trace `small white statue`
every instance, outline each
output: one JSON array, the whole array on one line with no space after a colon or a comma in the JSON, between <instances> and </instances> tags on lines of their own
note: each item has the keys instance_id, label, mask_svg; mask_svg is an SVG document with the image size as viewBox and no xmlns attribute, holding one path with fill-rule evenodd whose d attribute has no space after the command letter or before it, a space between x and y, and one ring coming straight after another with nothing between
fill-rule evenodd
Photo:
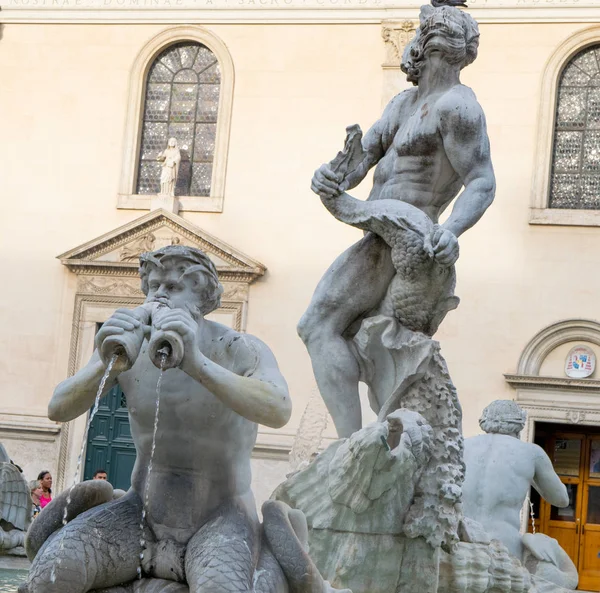
<instances>
[{"instance_id":1,"label":"small white statue","mask_svg":"<svg viewBox=\"0 0 600 593\"><path fill-rule=\"evenodd\" d=\"M156 158L162 164L162 168L160 180L160 195L164 195L172 197L175 195L175 190L181 159L181 153L178 147L176 138L173 137L169 139L167 148Z\"/></svg>"}]
</instances>

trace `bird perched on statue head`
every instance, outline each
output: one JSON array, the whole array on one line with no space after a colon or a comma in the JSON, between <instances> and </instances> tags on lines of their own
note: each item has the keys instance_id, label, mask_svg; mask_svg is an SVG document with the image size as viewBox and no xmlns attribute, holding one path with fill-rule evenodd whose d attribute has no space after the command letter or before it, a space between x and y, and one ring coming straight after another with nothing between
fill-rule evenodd
<instances>
[{"instance_id":1,"label":"bird perched on statue head","mask_svg":"<svg viewBox=\"0 0 600 593\"><path fill-rule=\"evenodd\" d=\"M433 7L449 6L458 7L462 7L467 8L467 4L462 0L430 0Z\"/></svg>"}]
</instances>

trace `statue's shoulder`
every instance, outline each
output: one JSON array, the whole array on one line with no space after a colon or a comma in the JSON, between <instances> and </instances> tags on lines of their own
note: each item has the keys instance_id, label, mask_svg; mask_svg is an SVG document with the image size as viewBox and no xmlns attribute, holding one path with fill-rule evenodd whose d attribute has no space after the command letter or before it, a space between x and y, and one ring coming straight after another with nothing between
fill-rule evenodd
<instances>
[{"instance_id":1,"label":"statue's shoulder","mask_svg":"<svg viewBox=\"0 0 600 593\"><path fill-rule=\"evenodd\" d=\"M243 333L219 323L206 320L209 326L211 332L212 350L217 361L225 357L241 368L255 367L259 364L262 357L267 353L272 356L271 352L265 344L261 340L254 336L249 334Z\"/></svg>"},{"instance_id":2,"label":"statue's shoulder","mask_svg":"<svg viewBox=\"0 0 600 593\"><path fill-rule=\"evenodd\" d=\"M537 444L524 441L520 441L523 445L523 447L529 449L530 453L537 457L544 458L549 458L549 457L545 450Z\"/></svg>"},{"instance_id":3,"label":"statue's shoulder","mask_svg":"<svg viewBox=\"0 0 600 593\"><path fill-rule=\"evenodd\" d=\"M417 99L418 93L418 88L415 86L404 90L397 94L390 100L385 109L384 113L397 110L402 106L408 102L413 102Z\"/></svg>"},{"instance_id":4,"label":"statue's shoulder","mask_svg":"<svg viewBox=\"0 0 600 593\"><path fill-rule=\"evenodd\" d=\"M440 96L436 103L438 110L442 113L446 113L447 115L456 114L464 115L470 113L474 115L478 115L483 112L475 94L471 88L461 84L457 84Z\"/></svg>"}]
</instances>

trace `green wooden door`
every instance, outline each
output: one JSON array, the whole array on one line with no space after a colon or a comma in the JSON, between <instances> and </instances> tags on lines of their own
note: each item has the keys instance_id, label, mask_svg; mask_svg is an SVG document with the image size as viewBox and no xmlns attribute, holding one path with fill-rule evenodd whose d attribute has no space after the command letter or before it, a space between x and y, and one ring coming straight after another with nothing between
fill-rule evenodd
<instances>
[{"instance_id":1,"label":"green wooden door","mask_svg":"<svg viewBox=\"0 0 600 593\"><path fill-rule=\"evenodd\" d=\"M125 395L119 386L115 386L101 401L98 411L93 420L89 430L85 461L84 479L91 479L96 469L105 469L108 475L108 479L113 486L127 491L131 484L131 475L136 457L136 451L131 435Z\"/></svg>"}]
</instances>

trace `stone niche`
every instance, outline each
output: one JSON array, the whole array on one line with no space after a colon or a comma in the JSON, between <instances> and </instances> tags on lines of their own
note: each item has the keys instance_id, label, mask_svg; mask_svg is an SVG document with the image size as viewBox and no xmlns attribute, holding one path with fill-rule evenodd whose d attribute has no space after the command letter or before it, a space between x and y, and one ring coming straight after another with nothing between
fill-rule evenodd
<instances>
[{"instance_id":1,"label":"stone niche","mask_svg":"<svg viewBox=\"0 0 600 593\"><path fill-rule=\"evenodd\" d=\"M97 325L107 320L117 307L134 307L144 301L138 271L140 254L171 244L178 244L196 247L206 252L217 268L224 290L220 307L207 317L240 331L245 332L250 284L265 273L266 267L175 214L159 209L58 256L61 262L77 275L77 279L68 370L70 376L86 363L92 353ZM62 488L75 472L76 461L84 434L86 418L81 417L76 420L62 425L57 469L58 489Z\"/></svg>"}]
</instances>

